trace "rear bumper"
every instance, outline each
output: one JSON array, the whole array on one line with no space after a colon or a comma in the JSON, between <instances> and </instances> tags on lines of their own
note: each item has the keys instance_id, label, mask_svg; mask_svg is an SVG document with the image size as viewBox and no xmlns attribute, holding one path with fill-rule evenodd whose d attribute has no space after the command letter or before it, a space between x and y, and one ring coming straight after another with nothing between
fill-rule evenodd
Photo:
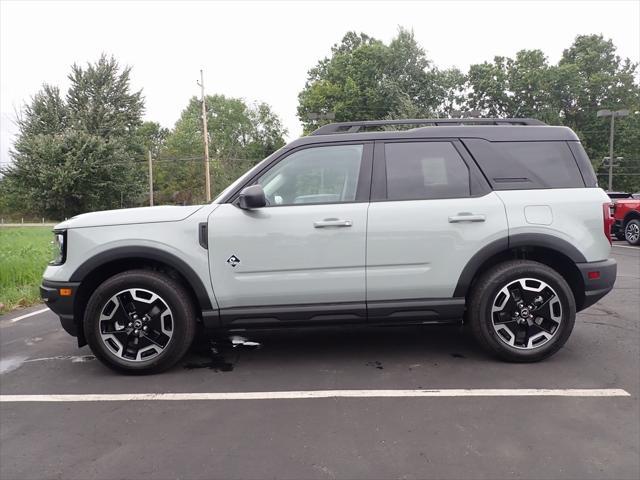
<instances>
[{"instance_id":1,"label":"rear bumper","mask_svg":"<svg viewBox=\"0 0 640 480\"><path fill-rule=\"evenodd\" d=\"M73 336L78 336L78 328L74 316L74 302L79 282L56 282L43 280L40 289L40 295L44 302L53 312L57 314L64 329L68 333ZM60 289L71 289L71 296L60 296Z\"/></svg>"},{"instance_id":2,"label":"rear bumper","mask_svg":"<svg viewBox=\"0 0 640 480\"><path fill-rule=\"evenodd\" d=\"M617 264L614 258L597 262L580 263L576 264L581 273L585 287L584 300L577 310L583 310L594 304L612 290L615 283L617 272ZM590 278L590 275L596 277L595 271L598 273L597 278Z\"/></svg>"}]
</instances>

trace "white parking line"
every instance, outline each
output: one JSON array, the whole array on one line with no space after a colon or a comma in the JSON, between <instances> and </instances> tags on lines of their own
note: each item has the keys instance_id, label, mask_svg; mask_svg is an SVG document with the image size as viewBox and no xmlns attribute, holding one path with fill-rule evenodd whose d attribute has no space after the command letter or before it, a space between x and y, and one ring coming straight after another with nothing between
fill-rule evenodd
<instances>
[{"instance_id":1,"label":"white parking line","mask_svg":"<svg viewBox=\"0 0 640 480\"><path fill-rule=\"evenodd\" d=\"M636 246L619 245L615 244L614 243L613 247L624 248L629 249L633 249L639 251L640 251L640 248Z\"/></svg>"},{"instance_id":2,"label":"white parking line","mask_svg":"<svg viewBox=\"0 0 640 480\"><path fill-rule=\"evenodd\" d=\"M49 311L49 308L46 308L39 310L17 317L10 320L13 324L14 323L24 319Z\"/></svg>"},{"instance_id":3,"label":"white parking line","mask_svg":"<svg viewBox=\"0 0 640 480\"><path fill-rule=\"evenodd\" d=\"M0 395L0 403L17 402L99 402L122 401L172 401L215 400L265 400L331 398L376 398L399 397L550 397L629 397L629 393L622 389L445 389L443 390L327 390L293 391L253 392L155 393L109 394L55 394L33 395Z\"/></svg>"}]
</instances>

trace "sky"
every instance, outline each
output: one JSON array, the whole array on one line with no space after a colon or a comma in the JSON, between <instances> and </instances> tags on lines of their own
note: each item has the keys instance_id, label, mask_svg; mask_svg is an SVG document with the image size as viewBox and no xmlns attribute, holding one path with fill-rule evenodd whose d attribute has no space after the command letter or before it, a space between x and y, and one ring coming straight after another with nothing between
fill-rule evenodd
<instances>
[{"instance_id":1,"label":"sky","mask_svg":"<svg viewBox=\"0 0 640 480\"><path fill-rule=\"evenodd\" d=\"M46 82L67 91L69 66L97 60L101 53L113 54L121 64L132 66L131 84L134 89L142 89L146 102L145 119L157 121L165 127L173 127L190 97L199 94L198 80L200 69L204 70L206 92L269 103L287 126L289 140L300 136L302 128L296 116L297 96L304 86L308 70L330 53L330 48L349 30L364 32L385 42L392 40L400 26L411 29L431 60L440 68L456 66L464 71L472 64L490 61L495 55L512 56L521 49L541 49L554 64L577 35L597 33L613 40L620 56L640 61L640 0L576 1L346 1L300 2L288 1L237 2L176 1L34 1L0 0L0 163L10 162L9 151L17 129L15 123L16 113Z\"/></svg>"}]
</instances>

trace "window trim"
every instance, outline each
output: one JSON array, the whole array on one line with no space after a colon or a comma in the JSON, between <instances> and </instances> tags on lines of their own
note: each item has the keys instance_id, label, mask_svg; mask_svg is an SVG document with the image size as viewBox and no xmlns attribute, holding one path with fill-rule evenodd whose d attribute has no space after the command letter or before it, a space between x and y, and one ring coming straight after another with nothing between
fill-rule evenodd
<instances>
[{"instance_id":1,"label":"window trim","mask_svg":"<svg viewBox=\"0 0 640 480\"><path fill-rule=\"evenodd\" d=\"M274 168L282 161L291 155L300 151L312 148L318 148L335 146L362 145L362 154L359 175L356 190L356 196L354 201L344 202L331 202L276 205L268 205L262 208L291 207L297 207L323 205L335 205L350 204L368 202L370 197L374 142L372 141L363 141L351 140L353 141L314 143L300 146L284 152L279 156L275 158L240 185L239 184L224 203L231 203L238 207L239 197L239 193L248 186L256 184L258 179Z\"/></svg>"},{"instance_id":2,"label":"window trim","mask_svg":"<svg viewBox=\"0 0 640 480\"><path fill-rule=\"evenodd\" d=\"M458 138L449 138L443 137L439 138L393 139L376 141L374 148L371 197L371 202L384 202L421 201L440 200L481 197L492 191L488 183L481 173L478 166L475 163ZM388 199L387 182L387 177L385 145L392 143L433 143L447 143L451 144L468 170L469 174L469 195L452 197L436 198L392 199Z\"/></svg>"}]
</instances>

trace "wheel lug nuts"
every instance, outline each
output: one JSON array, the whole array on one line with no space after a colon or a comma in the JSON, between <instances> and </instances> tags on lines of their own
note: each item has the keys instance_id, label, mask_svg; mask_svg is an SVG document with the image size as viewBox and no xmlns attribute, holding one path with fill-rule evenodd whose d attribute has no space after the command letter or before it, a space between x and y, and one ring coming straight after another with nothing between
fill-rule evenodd
<instances>
[{"instance_id":1,"label":"wheel lug nuts","mask_svg":"<svg viewBox=\"0 0 640 480\"><path fill-rule=\"evenodd\" d=\"M137 330L136 328L134 331L134 335L135 333L137 335L139 332L138 328Z\"/></svg>"},{"instance_id":2,"label":"wheel lug nuts","mask_svg":"<svg viewBox=\"0 0 640 480\"><path fill-rule=\"evenodd\" d=\"M147 325L146 327L145 325L143 328L143 332L144 330L146 332L148 329Z\"/></svg>"},{"instance_id":3,"label":"wheel lug nuts","mask_svg":"<svg viewBox=\"0 0 640 480\"><path fill-rule=\"evenodd\" d=\"M130 321L128 324L128 327L132 327L133 325L132 321L131 323Z\"/></svg>"}]
</instances>

